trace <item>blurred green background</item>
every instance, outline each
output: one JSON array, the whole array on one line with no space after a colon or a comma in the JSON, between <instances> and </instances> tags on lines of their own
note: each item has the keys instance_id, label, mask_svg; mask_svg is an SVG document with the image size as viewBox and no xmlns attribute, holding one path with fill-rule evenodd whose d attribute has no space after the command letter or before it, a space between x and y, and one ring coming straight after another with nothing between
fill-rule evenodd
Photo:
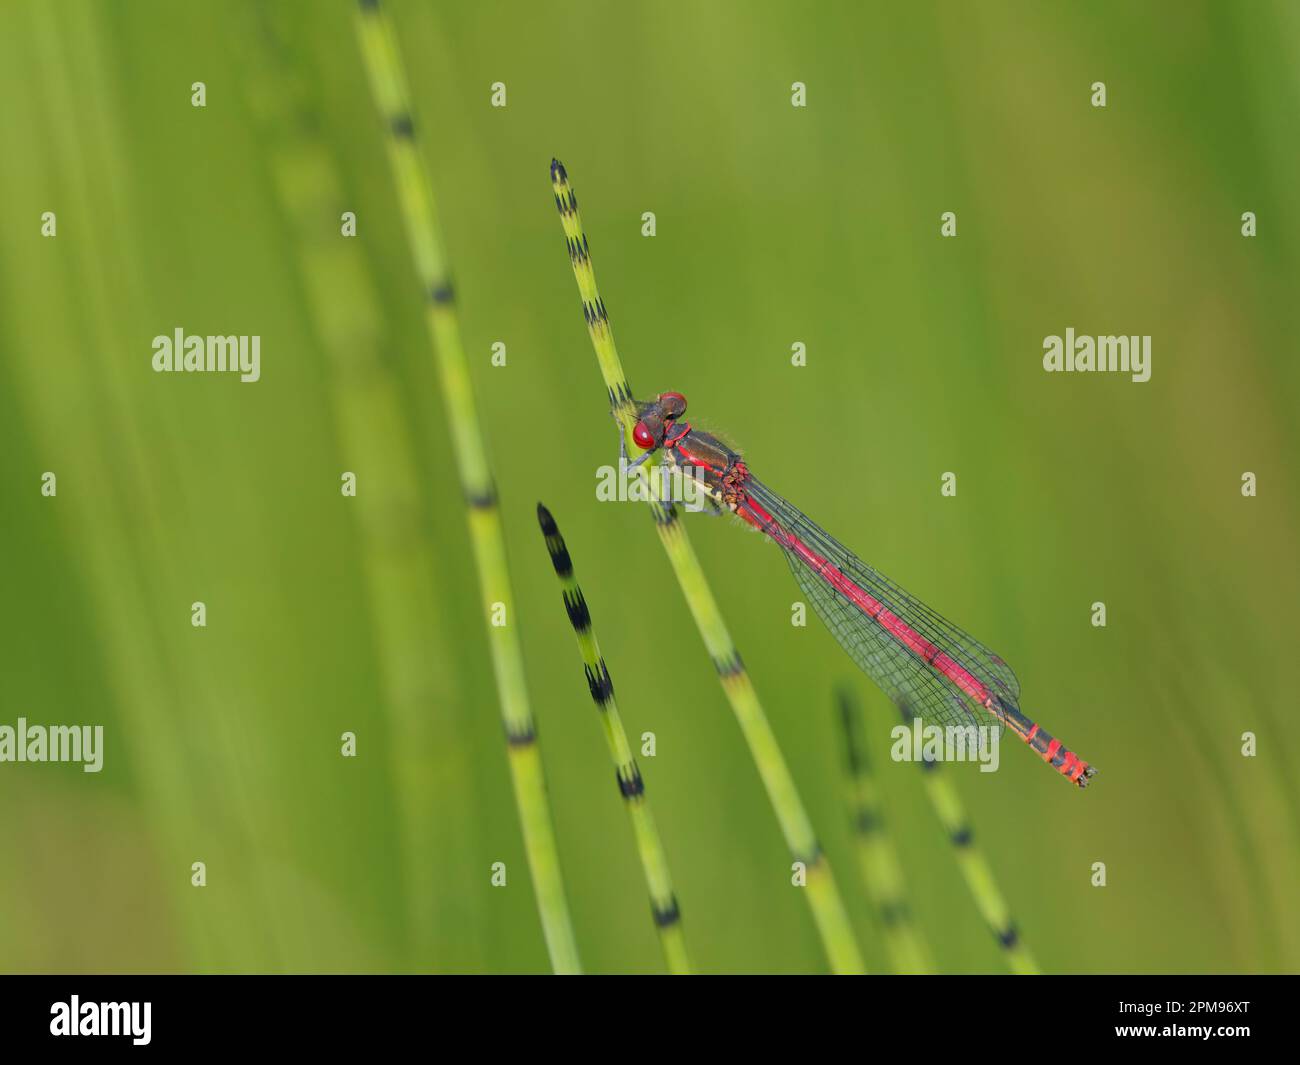
<instances>
[{"instance_id":1,"label":"blurred green background","mask_svg":"<svg viewBox=\"0 0 1300 1065\"><path fill-rule=\"evenodd\" d=\"M465 341L503 507L522 637L577 938L591 972L662 971L636 854L533 512L539 498L552 508L575 556L631 733L656 732L658 757L641 759L698 966L707 971L823 972L825 962L758 777L645 514L595 501L595 471L616 445L549 188L551 155L568 165L625 365L637 392L685 391L697 423L729 434L759 472L869 561L997 649L1020 673L1026 711L1101 768L1082 794L1008 741L998 774L953 770L1024 935L1048 971L1295 971L1300 959L1296 702L1297 498L1298 9L1294 4L392 3L442 217ZM0 968L11 971L546 971L547 960L524 861L464 520L417 287L347 3L10 2L0 8L0 472L5 600L0 616L0 722L103 723L106 769L0 764ZM726 520L690 519L690 531L832 862L872 968L887 967L848 833L831 685L850 677L869 701L873 750L917 915L944 972L1001 971L999 955L965 891L913 768L884 758L891 711L820 626L790 627L796 588L779 553ZM1154 336L1152 380L1043 373L1042 339L1067 328ZM262 336L262 381L151 372L151 338L174 330ZM358 238L337 236L342 211L357 212ZM358 472L358 498L340 496L341 471ZM357 732L359 758L339 757L343 731ZM492 862L507 862L509 887L489 886ZM790 107L791 82L807 83L808 107ZM959 237L940 239L939 214L951 210ZM1240 236L1242 211L1257 212L1259 236ZM507 84L508 107L488 106L494 81ZM57 212L58 237L40 236L43 211ZM58 474L58 497L40 496L42 472ZM1242 472L1258 474L1258 498L1242 498ZM208 628L190 626L194 600L207 603ZM1108 108L1088 104L1096 80L1107 82ZM1107 603L1108 627L1090 626L1092 602ZM957 498L940 497L943 472L958 474ZM1258 757L1241 757L1242 732L1257 733Z\"/></svg>"}]
</instances>

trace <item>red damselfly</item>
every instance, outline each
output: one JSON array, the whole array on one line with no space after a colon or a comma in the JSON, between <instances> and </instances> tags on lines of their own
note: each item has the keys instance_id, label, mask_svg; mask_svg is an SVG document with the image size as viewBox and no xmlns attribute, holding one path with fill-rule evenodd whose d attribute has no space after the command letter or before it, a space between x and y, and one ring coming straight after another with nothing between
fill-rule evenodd
<instances>
[{"instance_id":1,"label":"red damselfly","mask_svg":"<svg viewBox=\"0 0 1300 1065\"><path fill-rule=\"evenodd\" d=\"M799 584L828 628L855 663L892 699L932 725L965 727L976 724L976 708L989 712L998 725L1008 727L1062 775L1083 788L1097 771L1019 711L1019 682L1010 667L992 651L855 556L788 501L753 477L740 454L712 435L692 428L683 418L687 404L681 393L665 392L651 402L639 403L633 440L645 453L631 465L638 465L660 448L670 463L704 488L710 498L780 545Z\"/></svg>"}]
</instances>

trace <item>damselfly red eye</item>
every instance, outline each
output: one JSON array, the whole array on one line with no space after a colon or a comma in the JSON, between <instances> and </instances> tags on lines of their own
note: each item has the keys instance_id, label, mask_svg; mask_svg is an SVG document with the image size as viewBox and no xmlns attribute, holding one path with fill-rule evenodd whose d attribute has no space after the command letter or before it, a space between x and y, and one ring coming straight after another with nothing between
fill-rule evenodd
<instances>
[{"instance_id":1,"label":"damselfly red eye","mask_svg":"<svg viewBox=\"0 0 1300 1065\"><path fill-rule=\"evenodd\" d=\"M676 392L666 392L659 395L659 403L670 417L677 418L684 414L687 408L687 400L683 394Z\"/></svg>"},{"instance_id":2,"label":"damselfly red eye","mask_svg":"<svg viewBox=\"0 0 1300 1065\"><path fill-rule=\"evenodd\" d=\"M633 439L637 446L644 450L651 450L655 445L655 440L653 434L647 426L644 421L638 421L634 427L633 434Z\"/></svg>"}]
</instances>

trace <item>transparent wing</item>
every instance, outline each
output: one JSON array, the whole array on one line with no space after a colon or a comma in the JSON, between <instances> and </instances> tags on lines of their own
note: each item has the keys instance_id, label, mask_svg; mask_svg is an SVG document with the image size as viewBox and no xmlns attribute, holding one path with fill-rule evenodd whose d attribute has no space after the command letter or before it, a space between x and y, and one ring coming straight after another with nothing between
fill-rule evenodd
<instances>
[{"instance_id":1,"label":"transparent wing","mask_svg":"<svg viewBox=\"0 0 1300 1065\"><path fill-rule=\"evenodd\" d=\"M924 662L873 622L864 618L861 610L836 589L821 578L796 555L783 549L798 584L820 618L851 658L889 698L929 724L965 726L978 724L972 706L947 679L931 670Z\"/></svg>"},{"instance_id":2,"label":"transparent wing","mask_svg":"<svg viewBox=\"0 0 1300 1065\"><path fill-rule=\"evenodd\" d=\"M921 657L865 615L861 609L808 565L804 560L774 537L783 549L797 581L839 643L853 659L895 702L909 704L915 714L940 724L990 724L986 714L976 721L972 704L949 679L932 669ZM770 513L782 527L828 561L928 641L938 647L1011 708L1019 703L1019 682L1010 667L995 653L859 559L775 492L750 477L745 486L756 502Z\"/></svg>"}]
</instances>

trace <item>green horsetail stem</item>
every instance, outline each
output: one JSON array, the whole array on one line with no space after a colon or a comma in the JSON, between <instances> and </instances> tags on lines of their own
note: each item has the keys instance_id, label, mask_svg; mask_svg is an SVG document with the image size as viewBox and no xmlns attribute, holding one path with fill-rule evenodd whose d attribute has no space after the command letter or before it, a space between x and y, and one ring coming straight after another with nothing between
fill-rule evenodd
<instances>
[{"instance_id":1,"label":"green horsetail stem","mask_svg":"<svg viewBox=\"0 0 1300 1065\"><path fill-rule=\"evenodd\" d=\"M862 958L828 861L821 850L778 743L727 628L673 502L655 499L650 506L661 540L692 615L715 666L771 802L792 857L805 871L804 890L832 970L838 973L864 972ZM577 201L562 163L551 160L552 184L586 321L613 412L625 436L630 454L637 450L632 434L636 421L635 403L617 352L607 311L598 293L588 240L583 229Z\"/></svg>"},{"instance_id":2,"label":"green horsetail stem","mask_svg":"<svg viewBox=\"0 0 1300 1065\"><path fill-rule=\"evenodd\" d=\"M436 930L452 926L451 914L476 905L470 884L451 889L440 883L440 853L473 834L473 816L438 817L435 784L451 785L466 772L452 759L439 760L436 777L430 770L430 752L456 747L456 720L450 715L435 722L428 705L455 705L461 696L449 666L450 646L444 625L428 605L437 601L433 548L427 535L393 536L393 515L417 514L422 489L410 429L403 412L399 382L383 358L382 318L363 252L330 221L345 199L338 163L314 122L295 34L285 10L260 4L245 36L243 84L269 155L269 168L279 203L292 225L301 285L315 332L333 372L330 381L337 435L344 453L366 472L368 508L359 511L358 526L385 711L394 740L389 746L401 847L400 858L412 960L437 956ZM455 897L439 914L439 893Z\"/></svg>"},{"instance_id":3,"label":"green horsetail stem","mask_svg":"<svg viewBox=\"0 0 1300 1065\"><path fill-rule=\"evenodd\" d=\"M508 756L527 858L552 966L557 973L580 973L580 964L565 895L540 754L525 681L521 649L513 624L514 610L499 509L474 402L431 185L415 143L410 96L393 28L377 0L359 0L357 32L372 92L387 129L387 146L407 236L426 307L426 320L445 400L462 491L468 506L470 535L485 613L503 611L507 624L486 626L508 746Z\"/></svg>"},{"instance_id":4,"label":"green horsetail stem","mask_svg":"<svg viewBox=\"0 0 1300 1065\"><path fill-rule=\"evenodd\" d=\"M959 867L979 911L995 938L1011 971L1019 975L1038 975L1040 971L1031 953L1021 940L1011 917L1009 908L982 853L975 845L970 821L957 792L937 761L926 754L920 763L927 792L941 824L953 846ZM900 709L904 723L912 728L914 716L905 704Z\"/></svg>"},{"instance_id":5,"label":"green horsetail stem","mask_svg":"<svg viewBox=\"0 0 1300 1065\"><path fill-rule=\"evenodd\" d=\"M864 722L861 705L847 688L841 688L837 695L845 741L848 800L862 874L869 897L878 915L886 948L895 971L904 974L925 974L933 971L927 948L916 924L909 903L900 859L883 817L877 786L863 738Z\"/></svg>"},{"instance_id":6,"label":"green horsetail stem","mask_svg":"<svg viewBox=\"0 0 1300 1065\"><path fill-rule=\"evenodd\" d=\"M688 975L691 969L682 928L680 909L674 893L666 855L650 809L644 783L621 720L609 671L600 651L588 605L576 577L567 546L549 510L539 502L537 516L552 564L561 585L563 602L576 637L590 694L599 713L615 768L618 788L629 814L650 897L652 915L671 974Z\"/></svg>"}]
</instances>

